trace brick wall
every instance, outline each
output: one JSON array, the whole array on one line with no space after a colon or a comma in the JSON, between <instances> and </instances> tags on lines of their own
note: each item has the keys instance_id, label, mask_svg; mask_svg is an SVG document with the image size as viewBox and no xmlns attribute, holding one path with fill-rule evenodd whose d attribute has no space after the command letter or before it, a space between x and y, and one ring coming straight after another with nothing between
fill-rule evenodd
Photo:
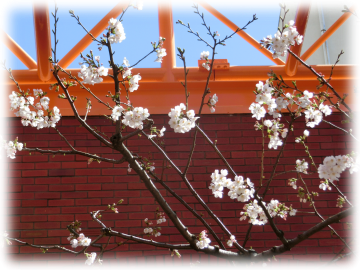
<instances>
[{"instance_id":1,"label":"brick wall","mask_svg":"<svg viewBox=\"0 0 360 270\"><path fill-rule=\"evenodd\" d=\"M110 213L104 214L102 220L108 226L123 233L140 234L145 227L144 218L155 219L155 210L158 206L136 174L127 172L127 163L116 165L104 162L88 164L86 157L70 155L45 155L23 152L17 152L17 158L8 162L8 215L7 230L11 236L33 244L42 245L58 244L69 248L67 225L76 219L82 221L82 228L86 236L94 239L99 233L99 226L90 218L89 211L101 209L123 198L123 204L118 207L119 214ZM248 114L240 115L206 115L201 118L201 126L212 140L216 139L218 147L238 174L248 177L259 186L261 146L261 132L254 130L254 119ZM242 244L248 225L247 221L238 221L243 204L232 200L225 194L223 199L214 198L209 189L210 175L216 169L225 168L218 156L199 133L188 177L191 182L203 199ZM170 262L185 263L198 260L216 263L222 260L192 251L181 251L182 261L170 256L168 250L135 243L127 243L112 252L106 253L104 257L108 264L122 262ZM344 245L326 228L285 254L277 256L278 263L291 260L322 261L331 259ZM307 143L316 163L320 164L325 156L349 153L351 147L349 138L323 122L319 127L311 130ZM54 130L46 129L38 130L28 127L23 127L18 119L12 118L7 122L9 138L13 140L17 134L20 142L26 142L28 147L36 147L48 149L67 148L66 144ZM71 117L63 117L58 128L77 149L106 157L119 159L121 156L104 147ZM167 116L157 115L152 117L159 128L164 125L167 129L165 137L166 152L182 170L186 164L192 142L191 136L193 132L186 134L176 134L170 131ZM31 260L54 263L60 260L84 264L84 256L76 256L51 250L44 254L38 249L14 243L9 249L11 260L27 264ZM287 185L287 180L296 174L282 174L274 179L266 199L275 198L303 212L314 212L308 204L300 203L296 191ZM337 195L335 192L324 192L318 188L320 182L317 173L303 177L310 189L320 193L315 205L324 218L336 213L340 210L335 207ZM276 219L279 229L283 230L287 238L292 238L320 221L313 213L299 213L294 217L288 217L287 221ZM173 169L166 169L164 177L166 183L194 208L204 215L209 224L216 225L196 201ZM251 237L246 246L261 251L280 244L269 225L253 227ZM162 155L143 137L135 137L127 141L128 148L145 157L151 157L155 160L156 173L161 174ZM200 233L205 227L175 199L159 186L161 193L166 197L168 202L191 232ZM288 143L276 172L293 169L297 158L304 158L310 163L301 144ZM161 242L184 243L182 237L168 220L162 227L161 236L153 239ZM109 136L113 134L115 127L110 121L99 117L91 117L88 122ZM279 150L269 150L265 148L265 176L269 175ZM351 201L349 173L345 171L339 185ZM350 231L345 223L352 220L347 219L333 226L342 237L349 238ZM295 125L296 131L290 134L288 142L294 142L295 136L301 135L305 125L303 118ZM331 115L328 120L340 125L341 115ZM217 225L213 227L220 237L225 236ZM110 241L110 248L116 245L113 237ZM98 243L106 243L107 239L103 238ZM117 237L116 242L124 241Z\"/></svg>"}]
</instances>

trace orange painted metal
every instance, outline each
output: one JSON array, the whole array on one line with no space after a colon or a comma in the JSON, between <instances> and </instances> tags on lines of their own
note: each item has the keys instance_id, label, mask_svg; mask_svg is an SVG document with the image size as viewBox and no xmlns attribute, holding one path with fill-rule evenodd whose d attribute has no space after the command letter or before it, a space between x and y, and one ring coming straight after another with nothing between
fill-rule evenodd
<instances>
[{"instance_id":1,"label":"orange painted metal","mask_svg":"<svg viewBox=\"0 0 360 270\"><path fill-rule=\"evenodd\" d=\"M140 106L148 108L150 114L166 114L175 106L185 102L185 95L183 86L178 82L140 82L140 86L138 90L130 94L130 99L134 106ZM250 104L256 101L253 91L260 78L253 78L251 80L243 81L210 81L209 87L212 95L215 92L219 97L219 101L216 106L216 114L250 113L249 108ZM86 97L90 97L93 103L90 115L109 115L112 113L106 107L96 102L85 90L78 87L70 87L70 94L78 97L75 103L80 115L84 115L86 111ZM356 109L355 105L356 99L355 93L349 90L356 80L355 75L353 79L340 80L336 79L330 81L341 97L345 93L349 94L346 100L352 108ZM190 109L198 110L205 85L205 80L188 82L189 102ZM59 93L52 90L47 90L50 101L50 107L57 106L60 110L61 116L73 116L73 113L67 101L67 100L57 98ZM104 101L109 103L112 99L104 97L112 85L100 83L96 85L90 86L92 92ZM310 80L305 80L297 81L297 86L301 89L315 90L318 84L318 80L314 80L314 76L309 76ZM47 85L38 86L40 85L20 84L23 89L30 89L37 88L47 89ZM7 117L14 117L14 112L10 110L8 102L5 102L5 112ZM12 83L4 94L5 96L16 90L16 86ZM331 67L325 67L324 70L327 77L330 73ZM209 108L204 108L204 114L210 114ZM215 78L217 73L221 73L221 71L215 71ZM291 80L286 80L287 83L291 84ZM124 99L124 92L120 95ZM320 70L315 65L315 69ZM266 79L265 75L262 81ZM301 67L298 68L300 73Z\"/></svg>"},{"instance_id":2,"label":"orange painted metal","mask_svg":"<svg viewBox=\"0 0 360 270\"><path fill-rule=\"evenodd\" d=\"M80 54L83 51L93 42L92 38L87 34L59 61L59 65L63 68L66 69ZM104 30L108 25L108 21L112 18L116 18L117 17L121 14L123 9L124 9L129 5L123 2L118 4L112 9L112 10L89 31L95 38L99 36Z\"/></svg>"},{"instance_id":3,"label":"orange painted metal","mask_svg":"<svg viewBox=\"0 0 360 270\"><path fill-rule=\"evenodd\" d=\"M230 65L227 60L228 59L215 59L214 61L213 70L229 70L230 66ZM206 63L206 60L198 60L198 66L200 71L204 72L208 72L208 70L203 67L202 64ZM207 60L211 63L213 61L211 60Z\"/></svg>"},{"instance_id":4,"label":"orange painted metal","mask_svg":"<svg viewBox=\"0 0 360 270\"><path fill-rule=\"evenodd\" d=\"M37 70L13 70L12 72L15 78L18 82L20 84L43 85L47 85L51 83L55 83L56 82L55 78L51 77L51 78L48 82L44 82L40 80L37 76ZM135 68L131 70L135 74L140 73L142 78L140 82L141 83L145 81L148 82L161 82L165 74L165 70L158 68ZM103 82L99 85L113 84L113 79L107 76L103 78ZM66 69L66 71L71 73L76 76L80 71L80 69ZM5 76L5 82L2 83L10 86L13 82L9 79L6 78L9 76ZM62 78L66 78L67 74L61 73L58 75ZM109 74L114 74L110 68L108 71ZM3 70L4 74L7 72Z\"/></svg>"},{"instance_id":5,"label":"orange painted metal","mask_svg":"<svg viewBox=\"0 0 360 270\"><path fill-rule=\"evenodd\" d=\"M32 57L26 53L10 36L2 30L1 31L2 39L4 43L9 49L24 65L30 69L37 69L37 64L34 59L30 58Z\"/></svg>"},{"instance_id":6,"label":"orange painted metal","mask_svg":"<svg viewBox=\"0 0 360 270\"><path fill-rule=\"evenodd\" d=\"M301 60L305 61L322 45L338 28L352 15L350 12L346 12L329 28L321 35L317 41L315 41L313 45L305 52L301 55ZM352 6L350 9L351 12L355 12L356 6Z\"/></svg>"},{"instance_id":7,"label":"orange painted metal","mask_svg":"<svg viewBox=\"0 0 360 270\"><path fill-rule=\"evenodd\" d=\"M284 74L284 66L276 65L272 66L230 66L229 70L214 70L214 76L210 81L253 81L266 80L268 77L267 73L271 70L277 74L283 75L284 80L292 80L301 81L314 79L314 75L306 68L302 66L298 66L298 71L296 75L292 77ZM12 73L19 84L23 84L34 85L31 87L36 88L36 84L40 88L50 83L54 83L55 79L52 78L49 82L44 82L39 80L36 70L13 70ZM140 73L142 78L140 84L147 82L155 83L162 82L165 75L165 69L143 68L135 68L132 70L134 74ZM355 65L337 65L336 70L332 76L332 80L351 80L356 78L355 69ZM207 77L207 72L203 72L197 67L189 67L188 82L204 82ZM179 67L171 70L176 84L184 80L184 69ZM311 65L315 70L327 76L330 74L331 66L327 65ZM105 88L110 84L113 84L113 80L109 77L103 77L103 82L99 85ZM5 85L12 85L13 83L6 75L4 70L5 79L2 83ZM75 75L81 70L79 69L66 69ZM111 69L108 74L112 74ZM64 75L60 75L60 77L65 77ZM90 86L92 89L94 86Z\"/></svg>"},{"instance_id":8,"label":"orange painted metal","mask_svg":"<svg viewBox=\"0 0 360 270\"><path fill-rule=\"evenodd\" d=\"M42 2L40 3L35 3L33 9L34 17L35 35L37 54L37 72L40 80L44 81L48 81L52 78L52 74L50 70L51 69L51 65L48 58L52 55L51 48L50 22L49 19L49 10L48 6L46 2Z\"/></svg>"},{"instance_id":9,"label":"orange painted metal","mask_svg":"<svg viewBox=\"0 0 360 270\"><path fill-rule=\"evenodd\" d=\"M273 59L272 53L268 50L264 48L261 48L261 47L260 43L244 31L240 31L236 33L256 49L276 64L279 65L284 65L285 63L280 59ZM218 19L231 29L232 31L236 31L239 27L232 22L222 14L215 9L207 3L203 1L198 1L198 3L202 6L209 12Z\"/></svg>"},{"instance_id":10,"label":"orange painted metal","mask_svg":"<svg viewBox=\"0 0 360 270\"><path fill-rule=\"evenodd\" d=\"M308 20L310 11L310 3L304 3L299 5L296 15L295 20L295 25L299 34L305 37L305 34ZM288 54L287 60L285 66L285 71L288 76L293 76L296 74L299 63L296 58ZM301 45L296 45L291 47L291 51L296 55L300 55L303 43L299 44Z\"/></svg>"},{"instance_id":11,"label":"orange painted metal","mask_svg":"<svg viewBox=\"0 0 360 270\"><path fill-rule=\"evenodd\" d=\"M176 55L175 48L171 3L159 7L159 31L161 36L166 38L164 45L167 51L167 57L163 58L162 68L143 68L133 69L134 74L140 73L142 77L139 89L130 95L131 102L137 106L143 106L148 108L151 114L167 114L170 108L185 101L184 89L180 82L184 80L184 70L175 66ZM253 91L257 82L268 79L267 73L272 70L277 74L284 74L283 79L288 82L295 79L299 88L304 89L315 89L318 83L314 76L307 68L300 66L294 77L285 74L285 65L276 65L272 66L231 66L226 70L214 69L209 85L211 92L218 94L221 99L216 108L216 113L225 113L229 114L238 113L249 113L248 107L254 100ZM202 67L190 67L188 75L188 92L190 93L189 106L196 110L199 106L204 89L207 76ZM354 65L338 65L337 72L333 75L331 83L340 95L346 93L356 78L353 73ZM40 80L36 70L14 70L13 74L23 89L43 88L47 89L49 84L56 81L52 78L47 82ZM86 36L59 62L64 67L68 66L91 41L90 37ZM76 105L80 114L84 115L86 111L86 97L91 97L87 91L78 86L69 88L70 94L77 97ZM50 106L59 106L62 116L73 116L72 110L66 100L57 98L58 93L53 90L47 92L51 102ZM112 89L113 80L109 77L103 77L104 81L100 84L89 86L93 93L106 102L107 89ZM90 31L95 35L94 29L100 33L107 25L109 18L118 16L110 13L115 11L121 13L119 3L102 21L102 28L100 23ZM100 104L92 108L90 115L109 115L109 110ZM314 66L314 69L328 77L332 67L328 65ZM9 93L15 89L14 84L7 78L4 83ZM350 95L347 101L352 104L354 93L349 93ZM80 69L67 69L74 74L78 73ZM253 39L253 46L259 49L259 44ZM9 110L7 117L15 116ZM207 110L203 110L205 114L211 113ZM220 17L223 22L228 19ZM281 60L277 59L279 63L284 64ZM234 30L238 27L233 24ZM264 53L265 49L259 50ZM271 52L268 52L272 58Z\"/></svg>"},{"instance_id":12,"label":"orange painted metal","mask_svg":"<svg viewBox=\"0 0 360 270\"><path fill-rule=\"evenodd\" d=\"M264 81L269 78L267 74L271 70L278 75L282 75L283 79L290 81L290 80L301 81L314 80L318 82L312 72L303 66L299 66L296 76L291 77L285 74L284 70L284 66L277 65L273 66L238 66L230 67L229 71L215 70L215 81L260 81L260 80ZM338 80L351 80L356 78L355 69L355 65L339 65L337 70L334 72L333 77L336 72L336 79L332 77L333 79ZM316 71L328 76L330 75L331 66L327 65L311 65Z\"/></svg>"},{"instance_id":13,"label":"orange painted metal","mask_svg":"<svg viewBox=\"0 0 360 270\"><path fill-rule=\"evenodd\" d=\"M163 58L161 65L161 69L162 68L166 70L165 74L164 81L174 81L174 77L171 70L176 67L176 63L175 42L173 25L172 8L171 3L169 0L158 5L159 32L160 36L166 39L163 46L166 50L167 56Z\"/></svg>"}]
</instances>

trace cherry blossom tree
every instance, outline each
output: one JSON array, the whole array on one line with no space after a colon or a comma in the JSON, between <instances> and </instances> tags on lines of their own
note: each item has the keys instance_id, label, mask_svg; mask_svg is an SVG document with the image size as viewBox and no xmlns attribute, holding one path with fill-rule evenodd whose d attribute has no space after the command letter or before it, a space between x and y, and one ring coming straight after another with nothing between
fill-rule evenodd
<instances>
[{"instance_id":1,"label":"cherry blossom tree","mask_svg":"<svg viewBox=\"0 0 360 270\"><path fill-rule=\"evenodd\" d=\"M99 224L99 236L92 240L81 232L81 221L75 221L67 226L70 234L68 238L70 248L57 245L36 245L24 242L4 234L4 238L8 244L14 242L38 248L44 253L50 249L56 249L76 255L85 254L85 265L101 263L104 253L114 249L105 244L96 243L103 237L116 237L170 250L169 255L181 257L181 250L188 249L215 256L234 262L265 263L278 254L285 253L327 227L344 243L344 248L353 250L331 225L353 214L353 206L337 185L343 171L347 170L351 173L358 171L358 159L355 153L326 157L321 164L316 164L307 145L307 139L311 134L311 129L323 122L343 131L356 140L351 130L339 127L325 119L335 110L343 115L347 124L353 122L353 114L344 97L340 96L330 83L332 74L341 56L341 51L328 80L291 51L291 47L302 43L303 38L297 31L293 21L285 22L285 18L281 18L282 25L272 38L271 34L261 41L264 48L273 50L274 59L289 53L314 74L314 80L320 81L316 90L300 90L294 82L290 85L282 79L282 75L269 71L268 80L254 85L254 102L248 106L254 120L254 128L262 134L262 148L260 185L256 186L249 178L245 178L236 172L219 150L216 144L201 128L201 116L206 107L213 113L217 103L221 101L221 93L210 95L209 84L217 47L225 45L225 41L257 20L255 14L244 27L221 39L218 32L212 32L198 6L194 5L195 13L199 16L210 37L208 41L181 21L176 22L211 49L200 53L200 59L206 61L202 66L208 73L198 113L188 106L190 96L187 87L187 71L185 57L185 49L178 48L178 57L182 60L184 68L184 100L179 105L169 109L169 124L175 133L186 133L194 130L193 144L185 169L181 170L166 153L163 140L166 135L166 128L157 126L151 118L149 110L145 108L146 104L133 104L130 100L132 91L141 91L141 74L132 74L132 68L145 58L156 54L155 62L161 62L167 53L163 45L166 40L161 37L152 46L151 51L132 66L125 57L121 64L115 62L113 48L126 40L125 30L121 22L128 8L142 9L142 4L128 6L118 19L112 18L102 38L97 38L87 31L73 11L69 13L98 44L99 48L108 50L110 69L100 63L100 58L91 51L82 57L81 69L77 76L68 72L58 65L55 42L53 54L49 59L53 66L52 73L57 82L50 87L61 91L59 98L67 100L78 122L103 145L120 153L123 158L116 160L77 150L56 127L61 118L61 112L56 106L52 107L46 92L40 89L23 91L13 75L11 69L6 69L18 89L9 96L11 108L24 126L30 126L38 129L53 128L67 144L70 150L53 150L28 147L17 139L3 142L7 157L15 159L17 151L55 155L80 155L88 158L88 162L107 162L115 164L128 163L128 171L135 171L160 206L156 211L156 221L144 219L145 227L142 235L129 235L109 227L100 217L109 213L118 213L118 207L122 202L121 198L105 209L90 212L91 218ZM209 176L211 190L215 198L229 197L239 203L240 221L246 220L249 224L244 243L240 243L232 233L207 205L187 178L198 135L202 136L218 155L227 169L216 170ZM291 173L294 177L288 180L288 185L297 190L300 202L310 204L319 220L318 224L291 239L275 225L275 218L285 219L297 215L297 209L266 196L273 180L277 177L276 170L287 142L301 144L309 159L297 160L293 170L280 173ZM220 238L211 224L207 221L163 180L161 175L155 173L153 162L129 150L124 143L130 138L139 135L145 136L163 156L164 160L174 169L196 200L227 236L225 241ZM303 175L318 174L320 191L336 189L339 195L337 202L339 213L324 219L314 204L319 193L315 190L310 190L303 179ZM87 116L93 106L91 100L95 100L98 106L104 106L111 110L111 115L106 117L115 123L116 131L109 139L87 122ZM254 226L269 226L282 244L261 252L245 246ZM200 233L192 232L187 228L154 184L159 184L175 198L204 225ZM161 224L169 219L186 241L181 244L155 241L161 234ZM87 86L102 82L105 76L112 77L115 89L106 97L111 99L111 104L93 93ZM73 86L78 86L89 93L85 116L78 115L75 97L70 93ZM264 176L264 148L279 150L270 176ZM294 123L305 114L307 130L293 142L288 141L288 134L294 130ZM98 252L87 253L89 246L99 248ZM132 132L124 134L125 127L131 128ZM265 138L269 138L269 144L265 145ZM281 6L286 15L286 5ZM57 7L54 16L57 23ZM335 256L334 261L341 257ZM145 236L151 236L149 241ZM56 39L56 27L54 33Z\"/></svg>"}]
</instances>

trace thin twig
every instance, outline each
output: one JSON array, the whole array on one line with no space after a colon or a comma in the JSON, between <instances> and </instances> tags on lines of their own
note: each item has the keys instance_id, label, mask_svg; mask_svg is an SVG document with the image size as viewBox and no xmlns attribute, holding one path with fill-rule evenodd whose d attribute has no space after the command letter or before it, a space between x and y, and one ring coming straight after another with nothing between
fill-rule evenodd
<instances>
[{"instance_id":1,"label":"thin twig","mask_svg":"<svg viewBox=\"0 0 360 270\"><path fill-rule=\"evenodd\" d=\"M322 121L340 130L341 130L352 137L354 139L357 141L359 141L351 132L347 131L344 129L339 127L334 124L323 119Z\"/></svg>"},{"instance_id":2,"label":"thin twig","mask_svg":"<svg viewBox=\"0 0 360 270\"><path fill-rule=\"evenodd\" d=\"M306 189L308 196L309 199L310 197L311 205L314 210L316 215L323 221L325 221L325 220L317 210L315 206L315 202L313 200L310 192L309 191L307 186L305 182L301 176L300 172L298 175L298 178L300 178L304 185ZM346 245L349 250L352 250L348 245L345 240L341 237L340 236L329 224L328 226L333 233Z\"/></svg>"},{"instance_id":3,"label":"thin twig","mask_svg":"<svg viewBox=\"0 0 360 270\"><path fill-rule=\"evenodd\" d=\"M341 104L342 104L347 108L350 113L351 111L350 107L345 103L345 101L339 95L336 91L324 78L324 77L317 73L311 66L307 64L300 58L289 49L287 51L292 55L303 65L310 70L313 74L317 76L317 77L322 83L327 85L332 91L339 100L340 100ZM347 116L350 118L348 115Z\"/></svg>"}]
</instances>

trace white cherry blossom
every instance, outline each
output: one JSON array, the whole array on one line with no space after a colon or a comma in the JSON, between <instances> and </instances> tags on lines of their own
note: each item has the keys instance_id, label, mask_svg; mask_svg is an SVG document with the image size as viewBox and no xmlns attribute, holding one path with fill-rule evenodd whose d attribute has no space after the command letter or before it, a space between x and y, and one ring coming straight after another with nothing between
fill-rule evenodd
<instances>
[{"instance_id":1,"label":"white cherry blossom","mask_svg":"<svg viewBox=\"0 0 360 270\"><path fill-rule=\"evenodd\" d=\"M112 33L109 38L110 43L121 43L126 37L122 23L116 19L112 18L109 21L109 28L113 29L113 30L115 34Z\"/></svg>"},{"instance_id":2,"label":"white cherry blossom","mask_svg":"<svg viewBox=\"0 0 360 270\"><path fill-rule=\"evenodd\" d=\"M92 254L85 253L86 257L87 255L87 260L85 262L86 265L92 265L95 261L97 254L94 252L90 253Z\"/></svg>"}]
</instances>

